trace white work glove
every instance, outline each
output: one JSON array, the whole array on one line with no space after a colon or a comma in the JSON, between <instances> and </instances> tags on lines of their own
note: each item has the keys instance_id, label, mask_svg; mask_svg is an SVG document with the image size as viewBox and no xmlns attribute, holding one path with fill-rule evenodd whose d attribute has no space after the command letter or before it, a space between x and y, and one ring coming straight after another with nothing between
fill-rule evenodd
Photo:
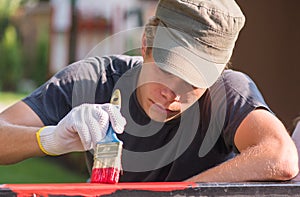
<instances>
[{"instance_id":1,"label":"white work glove","mask_svg":"<svg viewBox=\"0 0 300 197\"><path fill-rule=\"evenodd\" d=\"M49 155L59 155L70 152L81 151L85 151L90 150L96 147L96 143L102 140L105 136L110 122L113 128L116 133L121 134L123 131L126 124L126 120L121 114L116 105L108 104L83 104L74 108L59 122L57 126L47 126L40 129L36 134L39 146L41 150L45 153Z\"/></svg>"}]
</instances>

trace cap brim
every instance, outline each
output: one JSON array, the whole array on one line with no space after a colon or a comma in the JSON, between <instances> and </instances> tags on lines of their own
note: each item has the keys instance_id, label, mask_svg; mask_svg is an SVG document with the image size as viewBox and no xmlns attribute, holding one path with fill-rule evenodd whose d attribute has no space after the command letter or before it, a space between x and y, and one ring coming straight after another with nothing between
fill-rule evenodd
<instances>
[{"instance_id":1,"label":"cap brim","mask_svg":"<svg viewBox=\"0 0 300 197\"><path fill-rule=\"evenodd\" d=\"M203 88L207 88L214 84L221 74L226 64L222 64L213 62L208 53L205 53L205 49L199 49L199 45L197 40L189 35L183 32L170 28L165 28L161 22L157 29L154 40L152 51L153 57L157 65L162 69L166 71L179 77L190 84L196 87Z\"/></svg>"}]
</instances>

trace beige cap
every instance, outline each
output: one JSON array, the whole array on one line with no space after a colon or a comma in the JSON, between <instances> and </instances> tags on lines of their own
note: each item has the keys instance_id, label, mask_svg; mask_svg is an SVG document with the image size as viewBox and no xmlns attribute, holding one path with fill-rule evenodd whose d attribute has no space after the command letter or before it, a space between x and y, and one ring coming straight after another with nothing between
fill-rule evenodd
<instances>
[{"instance_id":1,"label":"beige cap","mask_svg":"<svg viewBox=\"0 0 300 197\"><path fill-rule=\"evenodd\" d=\"M153 58L160 68L181 78L195 87L206 88L211 86L217 79L230 59L239 33L245 22L245 18L240 8L234 0L160 0L157 6L156 12L156 16L160 21L154 40L153 47Z\"/></svg>"}]
</instances>

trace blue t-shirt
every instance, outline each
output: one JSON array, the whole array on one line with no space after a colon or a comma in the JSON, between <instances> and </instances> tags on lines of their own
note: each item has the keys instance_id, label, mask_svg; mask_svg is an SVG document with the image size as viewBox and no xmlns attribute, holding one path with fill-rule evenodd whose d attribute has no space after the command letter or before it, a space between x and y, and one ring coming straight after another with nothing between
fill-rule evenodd
<instances>
[{"instance_id":1,"label":"blue t-shirt","mask_svg":"<svg viewBox=\"0 0 300 197\"><path fill-rule=\"evenodd\" d=\"M127 122L124 133L117 136L123 141L123 149L122 160L123 174L120 178L120 182L137 181L181 181L191 177L219 164L235 156L238 152L234 143L234 135L239 125L250 112L258 108L263 108L270 111L256 85L248 76L243 73L229 69L225 70L215 83L206 91L202 97L179 117L165 123L153 121L147 116L137 101L135 92L138 77L143 61L142 57L134 56L117 55L115 56L93 57L72 64L59 72L43 85L22 101L29 105L41 119L45 125L55 125L74 107L84 103L108 103L114 89L120 89L122 104L121 111Z\"/></svg>"}]
</instances>

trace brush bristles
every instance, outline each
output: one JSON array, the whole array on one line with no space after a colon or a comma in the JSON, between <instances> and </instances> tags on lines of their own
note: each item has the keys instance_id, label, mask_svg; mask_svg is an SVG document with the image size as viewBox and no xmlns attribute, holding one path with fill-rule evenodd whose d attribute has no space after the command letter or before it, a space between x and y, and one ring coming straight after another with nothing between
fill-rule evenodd
<instances>
[{"instance_id":1,"label":"brush bristles","mask_svg":"<svg viewBox=\"0 0 300 197\"><path fill-rule=\"evenodd\" d=\"M114 143L98 144L97 145L94 155L94 163L92 172L91 181L93 183L117 183L119 180L119 176L121 169L121 159L122 147L123 143L121 142L112 142Z\"/></svg>"}]
</instances>

